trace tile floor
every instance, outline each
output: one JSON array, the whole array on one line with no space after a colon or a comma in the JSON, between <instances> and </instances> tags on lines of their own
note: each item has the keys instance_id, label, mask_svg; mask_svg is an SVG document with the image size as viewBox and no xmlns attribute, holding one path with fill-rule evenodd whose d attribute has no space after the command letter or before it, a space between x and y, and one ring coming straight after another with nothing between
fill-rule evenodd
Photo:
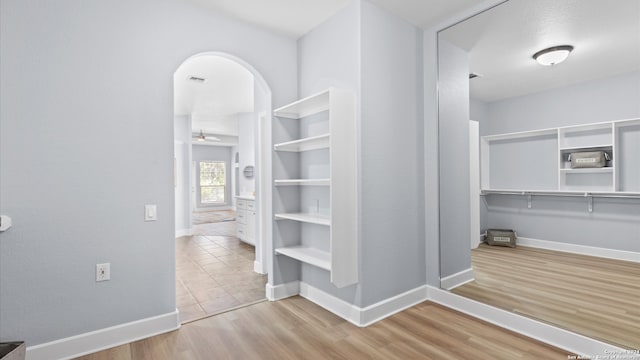
<instances>
[{"instance_id":1,"label":"tile floor","mask_svg":"<svg viewBox=\"0 0 640 360\"><path fill-rule=\"evenodd\" d=\"M235 232L235 221L222 223L207 224L208 231L193 231L197 233L218 234L223 235L197 235L183 237L176 239L176 275L177 305L182 323L191 321L225 311L235 307L255 302L265 298L266 275L261 275L253 272L254 252L254 247L242 242L237 237L229 236ZM229 228L234 228L232 233Z\"/></svg>"}]
</instances>

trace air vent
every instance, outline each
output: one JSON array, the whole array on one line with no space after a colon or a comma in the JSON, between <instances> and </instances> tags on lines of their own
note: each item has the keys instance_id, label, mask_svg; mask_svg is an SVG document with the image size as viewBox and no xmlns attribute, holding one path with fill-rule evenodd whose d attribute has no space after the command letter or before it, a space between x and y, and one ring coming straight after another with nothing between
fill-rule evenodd
<instances>
[{"instance_id":1,"label":"air vent","mask_svg":"<svg viewBox=\"0 0 640 360\"><path fill-rule=\"evenodd\" d=\"M470 73L469 75L469 79L473 79L481 76L481 75L474 73Z\"/></svg>"},{"instance_id":2,"label":"air vent","mask_svg":"<svg viewBox=\"0 0 640 360\"><path fill-rule=\"evenodd\" d=\"M188 78L191 82L192 81L200 83L203 83L207 80L204 78L195 76L191 76Z\"/></svg>"}]
</instances>

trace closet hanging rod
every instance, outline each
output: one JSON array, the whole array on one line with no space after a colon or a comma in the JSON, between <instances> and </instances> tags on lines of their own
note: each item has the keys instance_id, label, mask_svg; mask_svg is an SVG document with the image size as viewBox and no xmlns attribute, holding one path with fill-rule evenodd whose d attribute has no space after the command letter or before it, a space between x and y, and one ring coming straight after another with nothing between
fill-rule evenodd
<instances>
[{"instance_id":1,"label":"closet hanging rod","mask_svg":"<svg viewBox=\"0 0 640 360\"><path fill-rule=\"evenodd\" d=\"M640 199L640 193L632 193L626 194L622 193L618 194L613 194L593 192L562 192L526 191L513 191L483 190L480 195L512 195L529 196L527 195L536 196L551 196L574 197L587 197L610 198L623 198Z\"/></svg>"}]
</instances>

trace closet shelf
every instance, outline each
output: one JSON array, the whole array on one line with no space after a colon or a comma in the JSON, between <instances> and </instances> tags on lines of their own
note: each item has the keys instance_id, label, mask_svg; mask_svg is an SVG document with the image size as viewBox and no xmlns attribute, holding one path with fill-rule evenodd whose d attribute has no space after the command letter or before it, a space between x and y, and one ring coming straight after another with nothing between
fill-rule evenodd
<instances>
[{"instance_id":1,"label":"closet shelf","mask_svg":"<svg viewBox=\"0 0 640 360\"><path fill-rule=\"evenodd\" d=\"M278 186L330 186L330 179L284 179L280 180L275 180L275 185Z\"/></svg>"},{"instance_id":2,"label":"closet shelf","mask_svg":"<svg viewBox=\"0 0 640 360\"><path fill-rule=\"evenodd\" d=\"M611 144L605 144L601 145L588 145L584 146L568 147L559 147L560 151L569 151L578 150L599 149L610 149L614 146Z\"/></svg>"},{"instance_id":3,"label":"closet shelf","mask_svg":"<svg viewBox=\"0 0 640 360\"><path fill-rule=\"evenodd\" d=\"M331 256L329 252L324 251L309 247L299 246L288 247L278 248L275 250L276 254L284 255L308 264L310 264L325 270L331 271Z\"/></svg>"},{"instance_id":4,"label":"closet shelf","mask_svg":"<svg viewBox=\"0 0 640 360\"><path fill-rule=\"evenodd\" d=\"M601 168L573 168L575 169L569 168L562 168L559 170L563 173L569 174L574 173L578 174L579 173L612 173L614 168L610 167L603 167Z\"/></svg>"},{"instance_id":5,"label":"closet shelf","mask_svg":"<svg viewBox=\"0 0 640 360\"><path fill-rule=\"evenodd\" d=\"M292 141L280 143L274 145L274 150L277 151L298 152L314 150L319 149L330 148L330 134L324 134L323 135L315 136Z\"/></svg>"},{"instance_id":6,"label":"closet shelf","mask_svg":"<svg viewBox=\"0 0 640 360\"><path fill-rule=\"evenodd\" d=\"M514 139L527 138L540 136L544 136L557 135L559 129L555 128L550 129L545 129L530 131L526 131L510 133L490 135L484 136L482 138L489 142L492 141L509 140Z\"/></svg>"},{"instance_id":7,"label":"closet shelf","mask_svg":"<svg viewBox=\"0 0 640 360\"><path fill-rule=\"evenodd\" d=\"M274 116L294 119L298 119L313 115L330 109L330 96L331 88L326 90L299 100L290 104L274 110Z\"/></svg>"},{"instance_id":8,"label":"closet shelf","mask_svg":"<svg viewBox=\"0 0 640 360\"><path fill-rule=\"evenodd\" d=\"M275 220L290 220L314 224L330 226L331 225L330 218L325 215L305 213L282 213L278 214L275 214Z\"/></svg>"}]
</instances>

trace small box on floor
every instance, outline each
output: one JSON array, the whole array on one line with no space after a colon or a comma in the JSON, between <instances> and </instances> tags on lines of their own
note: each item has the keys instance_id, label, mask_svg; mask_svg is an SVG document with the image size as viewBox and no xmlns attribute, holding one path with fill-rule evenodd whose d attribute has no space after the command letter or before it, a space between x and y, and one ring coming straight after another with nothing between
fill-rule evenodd
<instances>
[{"instance_id":1,"label":"small box on floor","mask_svg":"<svg viewBox=\"0 0 640 360\"><path fill-rule=\"evenodd\" d=\"M487 244L494 246L516 247L516 242L517 236L514 230L508 229L488 229L487 231L486 240Z\"/></svg>"}]
</instances>

